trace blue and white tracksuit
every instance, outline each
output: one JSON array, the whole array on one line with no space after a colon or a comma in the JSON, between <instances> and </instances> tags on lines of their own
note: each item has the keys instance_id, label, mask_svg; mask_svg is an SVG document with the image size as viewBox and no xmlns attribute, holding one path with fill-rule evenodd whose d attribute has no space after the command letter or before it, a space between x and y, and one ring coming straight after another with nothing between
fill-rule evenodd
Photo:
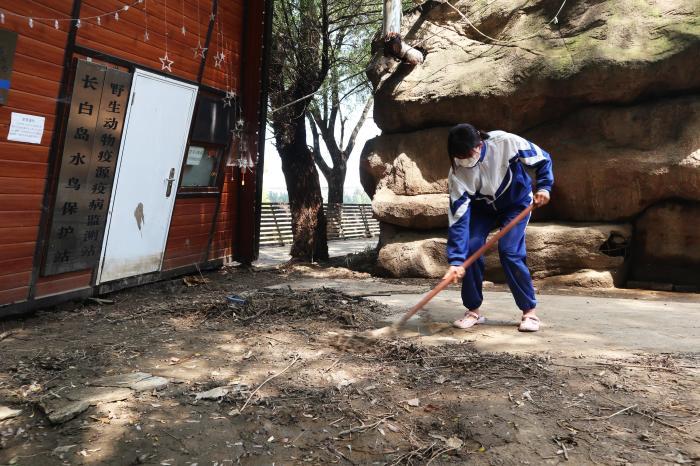
<instances>
[{"instance_id":1,"label":"blue and white tracksuit","mask_svg":"<svg viewBox=\"0 0 700 466\"><path fill-rule=\"evenodd\" d=\"M460 265L485 243L488 233L496 226L504 226L524 209L533 202L532 182L524 167L533 167L536 171L536 190L550 191L553 184L552 163L549 154L534 144L519 136L502 131L492 131L484 142L478 163L472 169L458 166L450 169L448 181L450 200L447 255L450 265ZM529 215L499 240L499 256L511 291L519 308L525 311L536 307L535 292L526 262L525 229L529 220ZM479 308L483 300L482 289L484 262L481 258L466 270L462 285L462 298L464 306L471 310Z\"/></svg>"}]
</instances>

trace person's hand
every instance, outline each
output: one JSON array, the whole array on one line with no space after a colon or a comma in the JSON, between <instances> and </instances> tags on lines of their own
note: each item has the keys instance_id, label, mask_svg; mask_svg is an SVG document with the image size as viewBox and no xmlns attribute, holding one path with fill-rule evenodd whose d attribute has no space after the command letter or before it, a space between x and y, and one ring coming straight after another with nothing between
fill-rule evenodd
<instances>
[{"instance_id":1,"label":"person's hand","mask_svg":"<svg viewBox=\"0 0 700 466\"><path fill-rule=\"evenodd\" d=\"M550 199L550 195L548 191L546 190L539 190L534 196L534 203L537 207L541 207L549 203Z\"/></svg>"},{"instance_id":2,"label":"person's hand","mask_svg":"<svg viewBox=\"0 0 700 466\"><path fill-rule=\"evenodd\" d=\"M461 266L450 266L450 267L443 277L443 281L445 279L451 278L453 283L457 284L464 276L466 270Z\"/></svg>"}]
</instances>

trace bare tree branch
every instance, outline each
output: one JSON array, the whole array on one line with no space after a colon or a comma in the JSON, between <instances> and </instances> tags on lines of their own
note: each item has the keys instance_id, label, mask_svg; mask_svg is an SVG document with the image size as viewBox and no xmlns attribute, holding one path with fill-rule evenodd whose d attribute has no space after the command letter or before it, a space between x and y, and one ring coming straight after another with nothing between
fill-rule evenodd
<instances>
[{"instance_id":1,"label":"bare tree branch","mask_svg":"<svg viewBox=\"0 0 700 466\"><path fill-rule=\"evenodd\" d=\"M373 103L373 99L370 97L365 104L363 111L361 115L352 132L347 145L344 150L344 151L349 157L352 152L354 148L355 143L360 130L364 123L368 115Z\"/></svg>"},{"instance_id":2,"label":"bare tree branch","mask_svg":"<svg viewBox=\"0 0 700 466\"><path fill-rule=\"evenodd\" d=\"M313 146L312 150L315 162L323 174L325 178L330 177L331 169L326 162L322 156L320 148L319 135L316 125L313 118L309 112L307 118L311 129L313 141Z\"/></svg>"}]
</instances>

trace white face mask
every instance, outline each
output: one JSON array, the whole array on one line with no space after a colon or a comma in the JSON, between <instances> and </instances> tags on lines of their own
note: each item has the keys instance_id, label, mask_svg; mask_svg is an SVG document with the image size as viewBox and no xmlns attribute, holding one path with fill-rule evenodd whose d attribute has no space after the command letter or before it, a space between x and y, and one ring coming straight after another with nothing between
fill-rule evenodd
<instances>
[{"instance_id":1,"label":"white face mask","mask_svg":"<svg viewBox=\"0 0 700 466\"><path fill-rule=\"evenodd\" d=\"M478 156L474 156L476 157L465 158L467 159L454 158L455 165L465 168L472 168L476 166L479 162L480 161L480 157Z\"/></svg>"}]
</instances>

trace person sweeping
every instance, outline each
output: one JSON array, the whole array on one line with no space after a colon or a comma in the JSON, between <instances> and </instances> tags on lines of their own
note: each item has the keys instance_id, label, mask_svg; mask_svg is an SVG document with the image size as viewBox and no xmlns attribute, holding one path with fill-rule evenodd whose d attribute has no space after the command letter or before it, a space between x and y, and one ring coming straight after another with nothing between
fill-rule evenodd
<instances>
[{"instance_id":1,"label":"person sweeping","mask_svg":"<svg viewBox=\"0 0 700 466\"><path fill-rule=\"evenodd\" d=\"M482 287L485 261L481 257L465 271L461 264L485 243L488 234L494 227L502 227L533 203L537 206L547 205L554 180L550 154L520 136L502 131L483 132L466 123L451 127L448 138L448 153L451 163L448 182L450 200L447 254L450 267L442 279L453 278L455 283L462 279L461 297L467 313L453 323L455 327L466 329L485 321L480 309L483 301ZM523 313L518 329L524 332L539 331L540 321L535 310L537 302L530 272L526 263L525 231L530 214L499 240L499 257L516 304ZM534 196L530 177L525 167L534 168L536 175Z\"/></svg>"}]
</instances>

